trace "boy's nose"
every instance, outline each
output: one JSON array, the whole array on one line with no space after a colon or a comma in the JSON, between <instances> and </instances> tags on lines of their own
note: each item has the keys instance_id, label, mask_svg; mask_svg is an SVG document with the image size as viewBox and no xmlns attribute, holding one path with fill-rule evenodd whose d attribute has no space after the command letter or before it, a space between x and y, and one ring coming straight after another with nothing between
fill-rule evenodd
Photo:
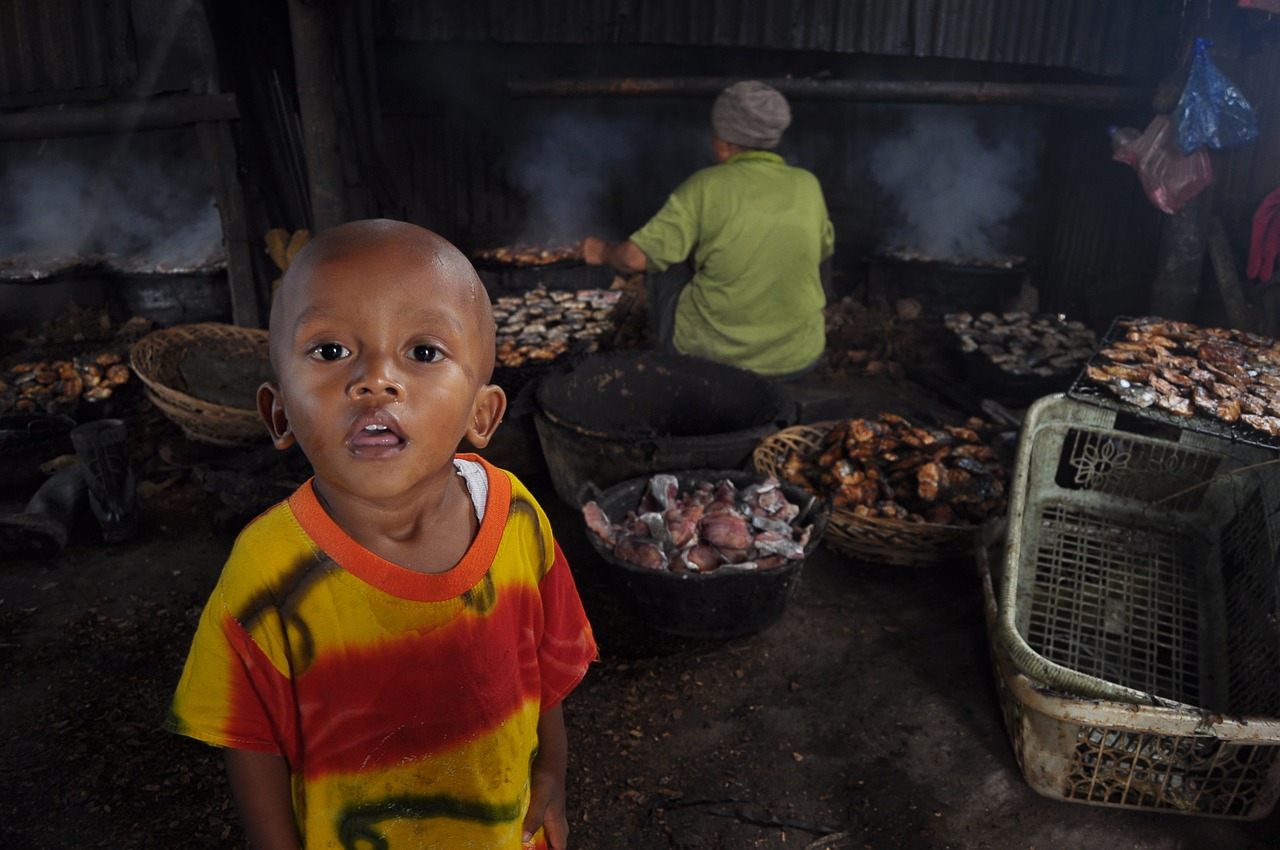
<instances>
[{"instance_id":1,"label":"boy's nose","mask_svg":"<svg viewBox=\"0 0 1280 850\"><path fill-rule=\"evenodd\" d=\"M390 364L381 359L368 362L365 369L350 386L349 393L353 398L381 395L386 395L397 399L403 395L403 386L395 374Z\"/></svg>"}]
</instances>

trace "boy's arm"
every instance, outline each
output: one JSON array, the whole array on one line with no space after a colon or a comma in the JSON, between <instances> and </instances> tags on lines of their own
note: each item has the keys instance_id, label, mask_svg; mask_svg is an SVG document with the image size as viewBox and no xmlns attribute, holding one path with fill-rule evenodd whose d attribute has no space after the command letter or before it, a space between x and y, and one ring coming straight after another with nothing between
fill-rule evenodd
<instances>
[{"instance_id":1,"label":"boy's arm","mask_svg":"<svg viewBox=\"0 0 1280 850\"><path fill-rule=\"evenodd\" d=\"M283 757L273 754L228 748L224 755L226 769L240 819L253 850L300 850L301 846L293 813L290 775L287 763Z\"/></svg>"},{"instance_id":2,"label":"boy's arm","mask_svg":"<svg viewBox=\"0 0 1280 850\"><path fill-rule=\"evenodd\" d=\"M559 704L541 714L538 724L538 752L532 767L530 808L524 822L523 839L527 843L540 825L544 828L549 850L564 850L567 846L568 826L566 808L567 735L564 724L562 706Z\"/></svg>"}]
</instances>

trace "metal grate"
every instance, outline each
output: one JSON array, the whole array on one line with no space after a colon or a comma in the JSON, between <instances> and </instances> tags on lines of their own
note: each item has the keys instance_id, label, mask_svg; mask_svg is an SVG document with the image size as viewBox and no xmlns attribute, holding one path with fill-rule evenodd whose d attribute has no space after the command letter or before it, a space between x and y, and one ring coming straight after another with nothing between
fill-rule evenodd
<instances>
[{"instance_id":1,"label":"metal grate","mask_svg":"<svg viewBox=\"0 0 1280 850\"><path fill-rule=\"evenodd\" d=\"M1201 704L1197 590L1194 565L1205 556L1206 546L1178 525L1117 529L1114 517L1095 517L1068 507L1047 505L1042 512L1026 641L1043 656L1066 667L1130 687L1189 704Z\"/></svg>"},{"instance_id":2,"label":"metal grate","mask_svg":"<svg viewBox=\"0 0 1280 850\"><path fill-rule=\"evenodd\" d=\"M1276 582L1269 578L1273 573L1270 548L1260 494L1253 492L1243 499L1239 512L1223 529L1221 539L1226 620L1231 625L1224 637L1226 648L1226 684L1233 710L1249 714L1280 714L1280 679L1274 673L1280 666L1280 602L1277 598Z\"/></svg>"}]
</instances>

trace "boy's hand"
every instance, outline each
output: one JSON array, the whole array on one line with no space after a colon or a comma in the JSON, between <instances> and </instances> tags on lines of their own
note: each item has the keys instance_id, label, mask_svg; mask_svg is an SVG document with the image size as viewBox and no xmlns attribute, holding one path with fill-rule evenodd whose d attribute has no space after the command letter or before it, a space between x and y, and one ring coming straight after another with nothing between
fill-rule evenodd
<instances>
[{"instance_id":1,"label":"boy's hand","mask_svg":"<svg viewBox=\"0 0 1280 850\"><path fill-rule=\"evenodd\" d=\"M563 779L537 769L536 762L532 778L530 807L523 826L523 840L528 846L540 825L544 829L548 850L563 850L567 849L568 825L566 811L566 797Z\"/></svg>"},{"instance_id":2,"label":"boy's hand","mask_svg":"<svg viewBox=\"0 0 1280 850\"><path fill-rule=\"evenodd\" d=\"M568 834L565 785L567 764L567 739L561 705L556 705L541 714L538 724L539 749L532 763L530 803L523 825L523 840L527 847L540 826L544 829L548 850L566 850Z\"/></svg>"}]
</instances>

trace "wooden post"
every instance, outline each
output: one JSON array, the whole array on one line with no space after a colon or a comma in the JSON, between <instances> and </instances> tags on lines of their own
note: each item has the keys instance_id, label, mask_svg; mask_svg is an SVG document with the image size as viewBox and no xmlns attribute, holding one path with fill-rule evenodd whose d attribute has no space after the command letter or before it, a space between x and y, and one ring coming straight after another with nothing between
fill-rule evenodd
<instances>
[{"instance_id":1,"label":"wooden post","mask_svg":"<svg viewBox=\"0 0 1280 850\"><path fill-rule=\"evenodd\" d=\"M1266 288L1263 295L1263 319L1265 323L1262 332L1273 337L1280 337L1280 281L1273 280Z\"/></svg>"},{"instance_id":2,"label":"wooden post","mask_svg":"<svg viewBox=\"0 0 1280 850\"><path fill-rule=\"evenodd\" d=\"M258 328L263 327L261 303L252 260L244 200L238 176L236 149L227 122L197 123L196 131L209 172L222 225L223 241L227 264L227 275L231 298L233 323L238 326Z\"/></svg>"},{"instance_id":3,"label":"wooden post","mask_svg":"<svg viewBox=\"0 0 1280 850\"><path fill-rule=\"evenodd\" d=\"M1210 207L1209 192L1202 192L1173 214L1165 217L1162 230L1155 277L1153 281L1149 309L1150 313L1164 318L1185 321L1196 321L1195 311L1200 291L1200 281L1207 244L1207 225Z\"/></svg>"},{"instance_id":4,"label":"wooden post","mask_svg":"<svg viewBox=\"0 0 1280 850\"><path fill-rule=\"evenodd\" d=\"M301 115L303 143L311 196L311 230L316 233L346 220L346 201L338 143L339 136L335 102L338 93L332 82L335 72L334 57L328 29L327 4L317 4L295 0L288 0L298 101Z\"/></svg>"}]
</instances>

